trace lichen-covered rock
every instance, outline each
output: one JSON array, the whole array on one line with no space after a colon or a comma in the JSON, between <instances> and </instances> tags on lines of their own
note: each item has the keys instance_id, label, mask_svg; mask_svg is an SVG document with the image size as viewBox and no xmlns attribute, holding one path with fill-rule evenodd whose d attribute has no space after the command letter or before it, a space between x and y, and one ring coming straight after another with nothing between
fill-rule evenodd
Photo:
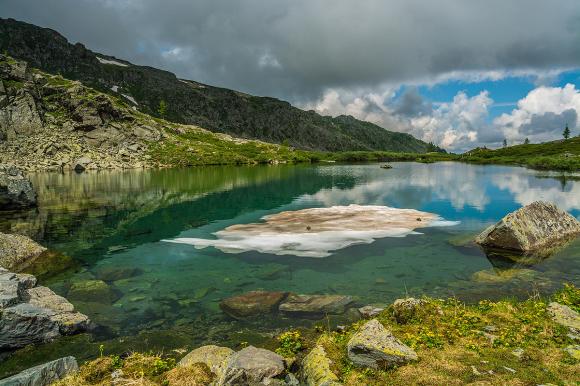
<instances>
[{"instance_id":1,"label":"lichen-covered rock","mask_svg":"<svg viewBox=\"0 0 580 386\"><path fill-rule=\"evenodd\" d=\"M5 386L46 386L51 384L66 376L74 373L79 370L76 358L69 356L30 368L19 373L11 377L0 380L0 385Z\"/></svg>"},{"instance_id":2,"label":"lichen-covered rock","mask_svg":"<svg viewBox=\"0 0 580 386\"><path fill-rule=\"evenodd\" d=\"M20 169L13 165L5 164L0 164L0 210L7 209L31 207L36 205L37 201L36 193L30 181L23 173Z\"/></svg>"},{"instance_id":3,"label":"lichen-covered rock","mask_svg":"<svg viewBox=\"0 0 580 386\"><path fill-rule=\"evenodd\" d=\"M558 208L553 204L540 201L536 201L517 210L504 217L496 224L487 229L476 237L475 241L484 247L511 250L519 252L532 252L554 243L580 235L580 222L574 217Z\"/></svg>"},{"instance_id":4,"label":"lichen-covered rock","mask_svg":"<svg viewBox=\"0 0 580 386\"><path fill-rule=\"evenodd\" d=\"M580 332L580 314L569 307L565 305L555 302L551 302L548 306L547 310L552 317L555 322L559 324L577 331Z\"/></svg>"},{"instance_id":5,"label":"lichen-covered rock","mask_svg":"<svg viewBox=\"0 0 580 386\"><path fill-rule=\"evenodd\" d=\"M343 295L304 295L290 294L287 298L279 307L280 311L289 316L297 317L316 318L323 317L328 314L340 314L344 313L348 306L353 303L352 297Z\"/></svg>"},{"instance_id":6,"label":"lichen-covered rock","mask_svg":"<svg viewBox=\"0 0 580 386\"><path fill-rule=\"evenodd\" d=\"M268 384L268 380L282 374L285 368L283 358L279 355L268 350L249 346L230 356L226 368L216 384L221 385L250 385L258 383Z\"/></svg>"},{"instance_id":7,"label":"lichen-covered rock","mask_svg":"<svg viewBox=\"0 0 580 386\"><path fill-rule=\"evenodd\" d=\"M302 361L301 376L302 381L308 386L336 386L341 385L339 382L339 378L332 372L331 367L332 361L328 358L324 349L321 345L316 345Z\"/></svg>"},{"instance_id":8,"label":"lichen-covered rock","mask_svg":"<svg viewBox=\"0 0 580 386\"><path fill-rule=\"evenodd\" d=\"M423 299L407 298L403 299L396 299L393 305L393 315L397 322L401 324L407 323L417 316L418 311L427 303Z\"/></svg>"},{"instance_id":9,"label":"lichen-covered rock","mask_svg":"<svg viewBox=\"0 0 580 386\"><path fill-rule=\"evenodd\" d=\"M0 266L12 271L19 271L26 267L45 252L46 249L26 236L6 234L0 232Z\"/></svg>"},{"instance_id":10,"label":"lichen-covered rock","mask_svg":"<svg viewBox=\"0 0 580 386\"><path fill-rule=\"evenodd\" d=\"M235 318L241 318L271 313L275 311L280 303L285 299L288 293L285 292L252 291L241 295L228 298L220 302L220 308L229 315Z\"/></svg>"},{"instance_id":11,"label":"lichen-covered rock","mask_svg":"<svg viewBox=\"0 0 580 386\"><path fill-rule=\"evenodd\" d=\"M383 369L392 367L396 365L401 365L418 359L417 355L412 349L401 342L377 320L373 319L366 323L349 341L347 347L349 359L357 366L373 368L374 369Z\"/></svg>"},{"instance_id":12,"label":"lichen-covered rock","mask_svg":"<svg viewBox=\"0 0 580 386\"><path fill-rule=\"evenodd\" d=\"M65 299L57 295L47 287L36 286L36 279L30 275L12 273L2 269L0 273L0 349L14 349L34 343L41 343L50 341L62 335L71 335L88 329L90 321L87 316L75 311L74 306Z\"/></svg>"},{"instance_id":13,"label":"lichen-covered rock","mask_svg":"<svg viewBox=\"0 0 580 386\"><path fill-rule=\"evenodd\" d=\"M182 358L178 364L178 366L189 366L198 363L202 363L208 366L212 373L214 373L218 379L222 376L225 369L228 363L228 360L235 352L230 348L213 345L207 345L195 349Z\"/></svg>"}]
</instances>

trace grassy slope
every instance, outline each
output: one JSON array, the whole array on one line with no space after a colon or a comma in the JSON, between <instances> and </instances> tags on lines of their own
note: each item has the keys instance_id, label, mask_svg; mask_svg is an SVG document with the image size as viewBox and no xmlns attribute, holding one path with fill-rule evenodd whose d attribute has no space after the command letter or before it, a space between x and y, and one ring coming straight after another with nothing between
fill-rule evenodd
<instances>
[{"instance_id":1,"label":"grassy slope","mask_svg":"<svg viewBox=\"0 0 580 386\"><path fill-rule=\"evenodd\" d=\"M546 311L547 301L554 300L580 311L580 290L567 284L563 290L554 295L552 299L531 298L526 301L505 300L496 302L482 301L474 305L466 305L454 299L445 300L425 298L425 305L405 323L398 323L392 316L392 309L388 308L377 317L397 337L417 351L419 361L398 368L381 370L364 369L353 366L346 354L346 346L349 339L365 321L360 321L339 332L324 331L324 321L318 330L296 331L284 333L279 338L277 352L288 358L296 358L298 363L312 347L321 344L333 363L331 369L345 385L462 385L466 384L495 385L577 384L580 362L562 349L575 343L568 335L568 330L554 322ZM174 368L175 358L161 355L136 353L125 359L114 356L103 356L83 365L79 374L62 380L58 385L102 385L110 383L110 373L116 369L122 369L129 382L144 385L206 385L213 377L205 365L197 364L187 368ZM484 331L487 326L493 326L494 341ZM512 353L517 348L524 350L520 358Z\"/></svg>"}]
</instances>

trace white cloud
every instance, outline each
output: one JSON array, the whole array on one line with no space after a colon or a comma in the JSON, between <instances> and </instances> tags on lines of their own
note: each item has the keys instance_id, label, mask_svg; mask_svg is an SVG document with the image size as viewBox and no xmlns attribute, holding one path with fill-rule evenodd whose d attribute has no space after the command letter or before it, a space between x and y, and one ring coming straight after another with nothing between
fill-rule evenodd
<instances>
[{"instance_id":1,"label":"white cloud","mask_svg":"<svg viewBox=\"0 0 580 386\"><path fill-rule=\"evenodd\" d=\"M575 85L568 84L564 87L539 87L533 90L524 98L517 103L517 107L508 114L503 114L497 118L493 122L505 135L508 140L521 140L527 137L534 142L550 140L560 136L564 126L567 122L572 130L580 126L577 118L580 113L580 90L576 89Z\"/></svg>"}]
</instances>

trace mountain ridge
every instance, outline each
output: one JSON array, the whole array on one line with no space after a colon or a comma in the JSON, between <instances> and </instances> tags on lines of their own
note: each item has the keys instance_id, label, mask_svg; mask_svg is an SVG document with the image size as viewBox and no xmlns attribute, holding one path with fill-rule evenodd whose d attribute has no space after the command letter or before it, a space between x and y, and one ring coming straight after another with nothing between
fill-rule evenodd
<instances>
[{"instance_id":1,"label":"mountain ridge","mask_svg":"<svg viewBox=\"0 0 580 386\"><path fill-rule=\"evenodd\" d=\"M147 66L135 65L125 60L108 55L93 52L80 43L72 44L62 35L56 31L11 19L0 19L0 50L15 58L28 62L31 66L53 74L59 74L66 78L79 81L100 91L123 97L141 112L177 123L196 125L211 131L228 134L237 137L286 144L305 150L335 151L373 150L422 153L430 151L442 151L438 147L421 141L408 134L389 131L372 123L361 121L349 116L329 117L320 115L312 111L304 111L276 98L254 96L237 91L208 85L192 80L180 79L171 72ZM159 107L162 103L166 105L163 113Z\"/></svg>"}]
</instances>

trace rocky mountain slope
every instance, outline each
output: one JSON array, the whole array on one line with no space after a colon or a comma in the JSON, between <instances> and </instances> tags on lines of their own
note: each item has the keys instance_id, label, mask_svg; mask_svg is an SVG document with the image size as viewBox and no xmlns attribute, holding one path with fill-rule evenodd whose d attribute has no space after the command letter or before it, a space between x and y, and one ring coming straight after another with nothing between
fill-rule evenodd
<instances>
[{"instance_id":1,"label":"rocky mountain slope","mask_svg":"<svg viewBox=\"0 0 580 386\"><path fill-rule=\"evenodd\" d=\"M27 63L0 54L0 163L13 163L26 170L62 170L109 169L239 163L274 162L300 159L306 156L287 147L256 141L237 139L225 134L212 133L196 126L176 124L141 113L123 97L108 95L85 86L81 82L68 80L58 75L51 75L30 67Z\"/></svg>"},{"instance_id":2,"label":"rocky mountain slope","mask_svg":"<svg viewBox=\"0 0 580 386\"><path fill-rule=\"evenodd\" d=\"M32 66L52 74L60 74L66 78L80 81L84 84L122 99L138 111L178 123L198 125L211 131L227 133L237 137L256 139L277 143L285 143L300 149L332 151L359 150L378 150L408 152L421 152L440 150L407 134L391 132L371 123L360 121L347 115L335 118L322 116L312 111L303 111L277 99L253 96L231 90L209 86L194 81L179 79L172 73L149 67L135 65L123 60L93 52L79 43L72 45L60 34L52 30L13 20L0 18L0 51L27 62ZM160 103L166 106L160 109Z\"/></svg>"}]
</instances>

